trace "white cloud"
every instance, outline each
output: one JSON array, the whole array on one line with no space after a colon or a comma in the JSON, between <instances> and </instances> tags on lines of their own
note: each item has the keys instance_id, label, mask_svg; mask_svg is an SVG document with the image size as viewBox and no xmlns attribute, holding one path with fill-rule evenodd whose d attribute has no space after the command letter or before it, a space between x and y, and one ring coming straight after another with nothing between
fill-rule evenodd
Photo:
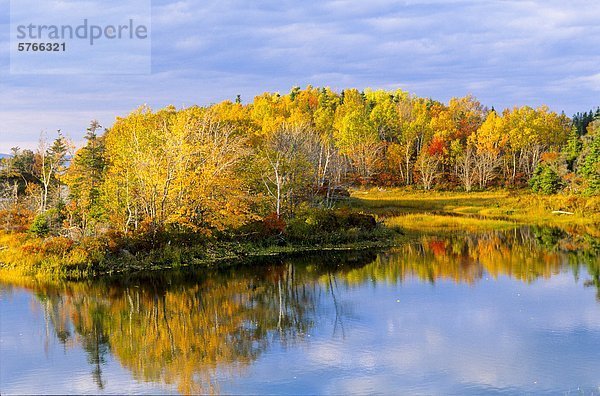
<instances>
[{"instance_id":1,"label":"white cloud","mask_svg":"<svg viewBox=\"0 0 600 396\"><path fill-rule=\"evenodd\" d=\"M14 76L0 70L0 102L4 119L15 128L12 133L26 136L29 132L18 127L21 111L62 112L66 115L83 111L110 112L114 115L124 114L143 103L159 106L167 104L206 104L241 94L247 100L265 90L286 91L295 84L328 85L334 87L402 87L422 96L429 96L442 100L472 92L485 104L499 108L525 104L536 106L546 102L556 111L564 110L569 114L598 105L600 51L592 42L600 33L600 3L581 0L571 1L405 1L379 0L368 2L339 0L323 2L259 2L201 0L155 0L153 4L153 74L149 76L61 76L49 78ZM49 129L45 117L31 117L28 128ZM8 64L8 52L0 49L0 66ZM8 7L8 0L0 0L0 16ZM7 44L8 35L0 31L0 44ZM8 25L8 19L0 17L0 25ZM83 131L86 125L79 125L72 128Z\"/></svg>"}]
</instances>

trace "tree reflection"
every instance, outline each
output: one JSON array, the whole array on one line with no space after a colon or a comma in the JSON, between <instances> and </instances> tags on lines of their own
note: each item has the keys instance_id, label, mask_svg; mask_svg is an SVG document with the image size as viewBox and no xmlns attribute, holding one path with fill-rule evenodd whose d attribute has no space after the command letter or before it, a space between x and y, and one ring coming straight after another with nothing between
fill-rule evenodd
<instances>
[{"instance_id":1,"label":"tree reflection","mask_svg":"<svg viewBox=\"0 0 600 396\"><path fill-rule=\"evenodd\" d=\"M439 280L450 280L460 283L474 283L482 279L484 275L493 277L506 276L529 283L541 278L547 278L566 270L570 270L577 274L579 266L585 266L589 274L594 277L600 266L600 261L597 254L586 251L566 251L559 247L567 243L560 236L560 232L546 231L542 233L536 228L524 228L506 232L493 232L482 234L441 238L423 235L418 241L379 255L373 263L356 270L346 276L345 281L349 284L360 284L369 280L393 282L402 282L409 278L415 277L433 283Z\"/></svg>"},{"instance_id":2,"label":"tree reflection","mask_svg":"<svg viewBox=\"0 0 600 396\"><path fill-rule=\"evenodd\" d=\"M92 375L99 389L104 387L102 368L108 353L114 355L124 367L131 371L137 380L163 382L176 385L181 394L218 392L218 378L237 373L259 357L265 350L275 343L285 347L302 341L314 324L317 306L323 305L323 298L329 298L319 281L319 276L339 266L340 258L330 265L316 266L296 260L276 265L262 265L216 272L193 273L185 272L139 278L114 280L109 283L70 283L54 286L35 285L39 300L50 308L47 322L58 337L71 337L67 330L70 322L79 343L87 353L88 361L93 368ZM366 254L353 263L362 266L374 259L374 254Z\"/></svg>"},{"instance_id":3,"label":"tree reflection","mask_svg":"<svg viewBox=\"0 0 600 396\"><path fill-rule=\"evenodd\" d=\"M527 228L520 230L447 238L423 237L414 243L377 255L370 253L339 257L295 258L276 264L261 264L218 271L188 272L184 271L116 279L105 282L71 283L56 285L29 283L25 285L35 291L43 307L47 323L65 348L77 342L86 351L94 380L100 390L105 386L102 369L109 352L139 380L175 384L182 394L218 392L219 379L239 373L274 344L286 347L303 341L324 309L335 316L332 333L344 335L344 290L352 286L375 282L401 282L414 277L433 283L442 280L474 284L485 276L506 276L527 282L568 270L578 276L580 266L585 266L591 279L585 281L585 285L597 288L600 302L600 267L597 254L566 253L559 247L565 244L560 234Z\"/></svg>"},{"instance_id":4,"label":"tree reflection","mask_svg":"<svg viewBox=\"0 0 600 396\"><path fill-rule=\"evenodd\" d=\"M79 336L81 345L87 354L88 362L93 366L92 376L99 389L104 389L104 382L102 378L102 366L106 360L106 355L110 352L109 336L110 332L109 328L110 312L109 308L110 302L102 299L87 296L82 298L77 298L74 302L74 313L72 317L76 332Z\"/></svg>"}]
</instances>

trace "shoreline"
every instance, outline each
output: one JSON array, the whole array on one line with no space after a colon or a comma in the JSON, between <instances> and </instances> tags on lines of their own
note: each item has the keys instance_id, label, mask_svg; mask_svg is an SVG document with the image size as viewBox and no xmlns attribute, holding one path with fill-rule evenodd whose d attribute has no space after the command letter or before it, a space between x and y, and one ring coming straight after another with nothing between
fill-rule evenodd
<instances>
[{"instance_id":1,"label":"shoreline","mask_svg":"<svg viewBox=\"0 0 600 396\"><path fill-rule=\"evenodd\" d=\"M262 247L255 245L232 254L224 255L215 255L213 251L207 250L211 257L192 256L184 262L178 262L169 264L149 261L152 254L161 250L152 251L145 254L131 257L118 257L103 264L89 265L87 269L78 268L57 273L49 272L41 268L37 271L0 263L0 282L12 277L24 277L54 281L93 281L125 275L136 276L135 274L183 269L198 270L211 270L230 267L251 265L255 263L272 259L282 259L305 254L309 255L362 252L386 250L412 241L413 237L400 236L391 240L371 241L333 245L314 246L300 245L279 246L275 245ZM189 247L187 253L197 250L200 246ZM228 246L221 244L217 247L223 248ZM185 248L180 248L185 252ZM82 271L87 271L83 275Z\"/></svg>"},{"instance_id":2,"label":"shoreline","mask_svg":"<svg viewBox=\"0 0 600 396\"><path fill-rule=\"evenodd\" d=\"M445 238L462 234L473 234L493 232L506 232L524 227L548 229L550 233L558 233L565 242L561 245L567 249L597 252L600 248L600 220L594 211L600 199L561 195L543 196L521 191L501 190L469 193L412 191L400 188L354 189L350 198L339 206L353 212L374 216L377 220L377 227L370 231L362 231L357 234L344 234L342 239L335 239L335 232L322 231L315 237L311 229L307 229L306 240L283 239L284 246L274 237L252 241L215 239L189 244L178 242L151 249L141 249L133 254L124 249L110 253L106 247L96 247L99 255L97 260L84 262L93 256L82 256L76 261L68 262L64 253L62 258L53 253L46 254L27 245L37 241L26 233L15 236L0 233L0 258L9 257L13 259L0 264L0 280L13 276L22 276L59 280L93 280L127 274L132 275L150 271L173 270L180 268L211 269L242 265L250 265L254 262L296 255L390 249L416 240L421 236ZM576 213L568 216L551 212L565 209ZM76 249L84 250L85 246L75 245L69 253ZM316 243L322 235L324 243Z\"/></svg>"}]
</instances>

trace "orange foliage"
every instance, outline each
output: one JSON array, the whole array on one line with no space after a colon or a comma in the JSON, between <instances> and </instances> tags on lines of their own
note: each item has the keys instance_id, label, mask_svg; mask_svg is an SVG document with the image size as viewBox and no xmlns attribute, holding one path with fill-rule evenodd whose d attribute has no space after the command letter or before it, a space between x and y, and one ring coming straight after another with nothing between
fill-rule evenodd
<instances>
[{"instance_id":1,"label":"orange foliage","mask_svg":"<svg viewBox=\"0 0 600 396\"><path fill-rule=\"evenodd\" d=\"M267 231L281 233L285 230L286 224L284 220L280 217L278 217L276 213L271 213L271 214L264 218L263 223Z\"/></svg>"},{"instance_id":2,"label":"orange foliage","mask_svg":"<svg viewBox=\"0 0 600 396\"><path fill-rule=\"evenodd\" d=\"M429 144L427 148L427 152L430 156L443 155L446 148L446 143L440 138L436 136L432 140Z\"/></svg>"},{"instance_id":3,"label":"orange foliage","mask_svg":"<svg viewBox=\"0 0 600 396\"><path fill-rule=\"evenodd\" d=\"M0 210L0 226L2 230L15 233L24 232L28 229L34 217L34 213L27 209L20 206L17 206L10 209L4 210Z\"/></svg>"},{"instance_id":4,"label":"orange foliage","mask_svg":"<svg viewBox=\"0 0 600 396\"><path fill-rule=\"evenodd\" d=\"M71 249L73 247L74 241L68 238L59 236L46 239L42 245L40 252L44 255L66 255Z\"/></svg>"}]
</instances>

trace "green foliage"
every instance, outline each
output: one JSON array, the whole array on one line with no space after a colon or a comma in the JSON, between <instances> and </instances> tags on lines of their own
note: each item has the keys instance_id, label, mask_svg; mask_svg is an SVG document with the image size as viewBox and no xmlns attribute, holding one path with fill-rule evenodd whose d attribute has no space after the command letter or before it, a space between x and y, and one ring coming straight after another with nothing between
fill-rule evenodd
<instances>
[{"instance_id":1,"label":"green foliage","mask_svg":"<svg viewBox=\"0 0 600 396\"><path fill-rule=\"evenodd\" d=\"M579 164L579 172L586 182L586 191L590 194L600 194L600 120L594 122L593 127L590 132L584 139L584 143L581 155L578 160Z\"/></svg>"},{"instance_id":2,"label":"green foliage","mask_svg":"<svg viewBox=\"0 0 600 396\"><path fill-rule=\"evenodd\" d=\"M55 207L37 215L36 215L29 228L29 232L34 235L40 237L44 237L53 234L59 233L62 228L64 220L66 219L66 214L64 202L59 200Z\"/></svg>"},{"instance_id":3,"label":"green foliage","mask_svg":"<svg viewBox=\"0 0 600 396\"><path fill-rule=\"evenodd\" d=\"M575 171L575 163L581 152L583 145L581 140L575 128L573 128L568 138L567 144L564 147L562 152L565 158L567 165L569 171Z\"/></svg>"},{"instance_id":4,"label":"green foliage","mask_svg":"<svg viewBox=\"0 0 600 396\"><path fill-rule=\"evenodd\" d=\"M536 169L533 176L530 180L530 185L533 191L537 192L541 192L545 194L555 194L564 187L563 181L556 171L551 166L544 164L540 164Z\"/></svg>"},{"instance_id":5,"label":"green foliage","mask_svg":"<svg viewBox=\"0 0 600 396\"><path fill-rule=\"evenodd\" d=\"M43 237L47 236L50 232L50 228L49 221L48 217L46 213L41 213L36 216L33 221L29 228L29 232L38 237Z\"/></svg>"},{"instance_id":6,"label":"green foliage","mask_svg":"<svg viewBox=\"0 0 600 396\"><path fill-rule=\"evenodd\" d=\"M579 136L583 136L587 133L587 129L590 123L591 123L596 119L600 119L600 106L595 111L591 110L589 112L579 113L579 112L574 115L572 121L573 126Z\"/></svg>"},{"instance_id":7,"label":"green foliage","mask_svg":"<svg viewBox=\"0 0 600 396\"><path fill-rule=\"evenodd\" d=\"M96 225L104 219L105 209L101 203L101 189L105 174L106 164L105 146L103 137L98 137L97 132L101 127L97 121L92 121L86 135L86 145L77 151L64 179L69 189L71 224L81 228L84 234L95 234Z\"/></svg>"},{"instance_id":8,"label":"green foliage","mask_svg":"<svg viewBox=\"0 0 600 396\"><path fill-rule=\"evenodd\" d=\"M288 242L295 243L317 245L328 243L348 243L357 242L363 240L371 240L376 239L381 236L377 224L375 219L372 215L359 213L347 210L319 209L313 209L305 211L289 221L285 230L285 237Z\"/></svg>"}]
</instances>

